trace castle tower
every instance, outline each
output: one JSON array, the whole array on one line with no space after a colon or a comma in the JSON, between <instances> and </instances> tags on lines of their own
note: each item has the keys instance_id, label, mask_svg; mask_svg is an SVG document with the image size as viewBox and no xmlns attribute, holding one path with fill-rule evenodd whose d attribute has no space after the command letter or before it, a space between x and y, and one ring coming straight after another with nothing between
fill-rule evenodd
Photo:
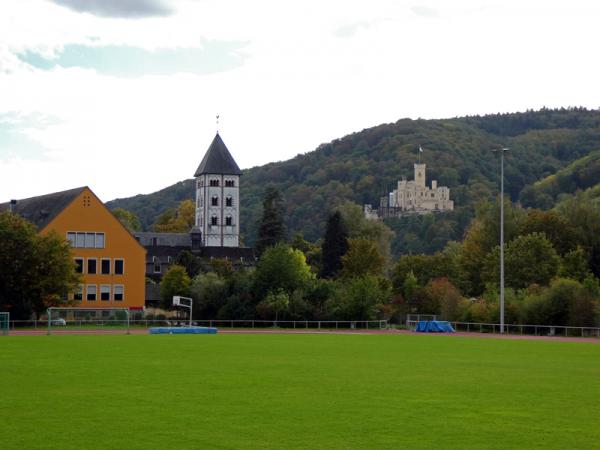
<instances>
[{"instance_id":1,"label":"castle tower","mask_svg":"<svg viewBox=\"0 0 600 450\"><path fill-rule=\"evenodd\" d=\"M424 189L426 184L426 164L422 164L418 163L420 164L414 164L414 178L416 187Z\"/></svg>"},{"instance_id":2,"label":"castle tower","mask_svg":"<svg viewBox=\"0 0 600 450\"><path fill-rule=\"evenodd\" d=\"M239 181L242 173L217 131L217 133L194 175L196 183L196 203L195 228L201 231L202 244L207 247L239 247Z\"/></svg>"}]
</instances>

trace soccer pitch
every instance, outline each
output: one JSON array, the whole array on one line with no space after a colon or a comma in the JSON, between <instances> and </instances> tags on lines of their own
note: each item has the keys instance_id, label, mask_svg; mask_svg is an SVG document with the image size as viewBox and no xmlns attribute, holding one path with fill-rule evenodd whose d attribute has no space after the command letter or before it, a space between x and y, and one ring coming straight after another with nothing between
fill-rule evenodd
<instances>
[{"instance_id":1,"label":"soccer pitch","mask_svg":"<svg viewBox=\"0 0 600 450\"><path fill-rule=\"evenodd\" d=\"M404 335L219 335L103 335L23 336L0 338L0 448L114 449L153 448L330 448L334 449L429 448L590 448L600 446L600 344Z\"/></svg>"}]
</instances>

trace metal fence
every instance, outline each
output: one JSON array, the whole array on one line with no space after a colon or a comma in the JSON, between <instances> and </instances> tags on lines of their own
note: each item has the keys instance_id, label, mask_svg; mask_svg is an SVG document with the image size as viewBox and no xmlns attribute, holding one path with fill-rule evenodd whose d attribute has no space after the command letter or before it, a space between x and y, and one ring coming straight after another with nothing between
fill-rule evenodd
<instances>
[{"instance_id":1,"label":"metal fence","mask_svg":"<svg viewBox=\"0 0 600 450\"><path fill-rule=\"evenodd\" d=\"M271 320L195 320L191 323L197 326L204 326L226 328L253 329L260 329L271 328L327 330L338 329L362 329L366 330L375 329L385 329L389 328L387 320L364 321L297 321L281 320L277 321ZM101 328L120 327L124 326L123 320L97 318L99 319L79 319L65 320L63 327L72 328ZM129 328L148 328L156 326L189 326L189 319L171 318L169 319L155 319L151 320L141 319L129 319ZM46 329L48 325L48 320L11 320L10 329ZM57 330L60 326L55 323L51 326Z\"/></svg>"},{"instance_id":2,"label":"metal fence","mask_svg":"<svg viewBox=\"0 0 600 450\"><path fill-rule=\"evenodd\" d=\"M578 337L595 337L600 338L600 328L596 327L582 327L562 326L540 325L516 324L504 324L506 334L521 335L547 336ZM449 321L455 330L461 332L499 333L500 333L500 324L490 323L482 323L460 322ZM407 326L412 329L416 327L417 321L411 320L407 322Z\"/></svg>"}]
</instances>

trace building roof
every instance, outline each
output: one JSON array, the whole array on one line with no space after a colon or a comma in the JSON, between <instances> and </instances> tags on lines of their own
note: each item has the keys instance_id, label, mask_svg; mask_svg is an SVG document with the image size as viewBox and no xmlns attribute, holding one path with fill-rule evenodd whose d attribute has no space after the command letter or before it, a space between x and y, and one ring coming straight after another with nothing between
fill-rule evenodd
<instances>
[{"instance_id":1,"label":"building roof","mask_svg":"<svg viewBox=\"0 0 600 450\"><path fill-rule=\"evenodd\" d=\"M151 232L134 232L133 234L140 244L145 247L159 246L164 247L191 247L191 238L189 233L173 233Z\"/></svg>"},{"instance_id":2,"label":"building roof","mask_svg":"<svg viewBox=\"0 0 600 450\"><path fill-rule=\"evenodd\" d=\"M203 158L194 175L196 177L203 174L218 174L241 175L242 173L223 141L218 133L217 133Z\"/></svg>"},{"instance_id":3,"label":"building roof","mask_svg":"<svg viewBox=\"0 0 600 450\"><path fill-rule=\"evenodd\" d=\"M86 187L79 187L74 189L18 200L14 206L13 211L25 219L31 222L41 231L47 225L75 199ZM0 211L6 211L10 210L10 202L0 204Z\"/></svg>"}]
</instances>

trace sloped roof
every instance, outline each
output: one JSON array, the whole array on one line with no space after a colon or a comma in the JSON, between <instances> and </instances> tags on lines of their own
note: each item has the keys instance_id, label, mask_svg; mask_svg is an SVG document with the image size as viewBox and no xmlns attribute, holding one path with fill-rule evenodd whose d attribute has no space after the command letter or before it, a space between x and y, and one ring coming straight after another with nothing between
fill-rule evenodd
<instances>
[{"instance_id":1,"label":"sloped roof","mask_svg":"<svg viewBox=\"0 0 600 450\"><path fill-rule=\"evenodd\" d=\"M242 173L223 141L218 133L217 133L202 160L194 175L196 177L203 174L218 174L241 175Z\"/></svg>"},{"instance_id":2,"label":"sloped roof","mask_svg":"<svg viewBox=\"0 0 600 450\"><path fill-rule=\"evenodd\" d=\"M79 187L74 189L18 200L12 211L31 222L40 230L46 226L78 196L86 187ZM0 211L5 211L10 210L10 202L0 204Z\"/></svg>"}]
</instances>

